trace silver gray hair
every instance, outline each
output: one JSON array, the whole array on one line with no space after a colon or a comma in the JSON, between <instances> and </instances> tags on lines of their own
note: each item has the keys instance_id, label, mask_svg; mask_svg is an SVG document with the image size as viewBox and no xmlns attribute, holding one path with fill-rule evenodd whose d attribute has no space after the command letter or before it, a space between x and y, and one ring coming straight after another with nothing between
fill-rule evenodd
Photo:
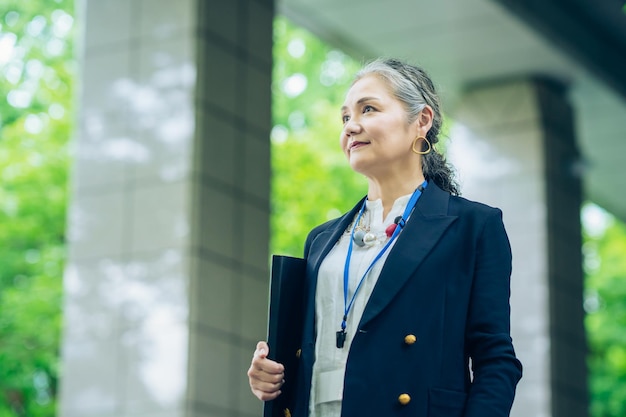
<instances>
[{"instance_id":1,"label":"silver gray hair","mask_svg":"<svg viewBox=\"0 0 626 417\"><path fill-rule=\"evenodd\" d=\"M422 156L423 173L425 177L434 181L438 186L454 195L460 194L459 188L454 178L453 169L446 161L442 154L435 149L435 144L439 142L439 135L443 120L440 100L432 80L422 68L393 59L377 59L365 65L355 76L354 82L368 75L375 75L383 79L390 89L392 94L403 104L407 114L408 123L414 122L427 104L433 111L433 118L432 125L426 136L432 146L432 152Z\"/></svg>"}]
</instances>

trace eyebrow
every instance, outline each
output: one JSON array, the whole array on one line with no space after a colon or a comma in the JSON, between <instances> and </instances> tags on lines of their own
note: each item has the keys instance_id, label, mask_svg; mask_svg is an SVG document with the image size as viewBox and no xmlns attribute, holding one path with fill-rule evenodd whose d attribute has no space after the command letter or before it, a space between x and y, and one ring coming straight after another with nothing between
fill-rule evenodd
<instances>
[{"instance_id":1,"label":"eyebrow","mask_svg":"<svg viewBox=\"0 0 626 417\"><path fill-rule=\"evenodd\" d=\"M381 100L376 97L364 97L357 100L356 104L359 105L365 102L370 101L379 101ZM342 112L348 108L345 104L341 108L341 110Z\"/></svg>"}]
</instances>

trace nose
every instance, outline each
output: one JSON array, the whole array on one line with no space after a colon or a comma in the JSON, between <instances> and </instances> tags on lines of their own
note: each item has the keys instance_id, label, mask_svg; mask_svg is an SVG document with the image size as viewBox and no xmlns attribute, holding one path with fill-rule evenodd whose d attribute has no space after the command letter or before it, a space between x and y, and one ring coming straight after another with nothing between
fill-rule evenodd
<instances>
[{"instance_id":1,"label":"nose","mask_svg":"<svg viewBox=\"0 0 626 417\"><path fill-rule=\"evenodd\" d=\"M353 136L361 132L361 126L356 119L352 118L351 118L345 123L344 128L344 133L348 136Z\"/></svg>"}]
</instances>

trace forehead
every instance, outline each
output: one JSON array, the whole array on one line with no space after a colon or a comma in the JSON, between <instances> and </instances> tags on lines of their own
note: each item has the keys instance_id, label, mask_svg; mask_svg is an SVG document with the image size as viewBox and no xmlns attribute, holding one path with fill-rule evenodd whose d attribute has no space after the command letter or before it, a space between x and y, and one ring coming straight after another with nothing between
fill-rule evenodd
<instances>
[{"instance_id":1,"label":"forehead","mask_svg":"<svg viewBox=\"0 0 626 417\"><path fill-rule=\"evenodd\" d=\"M344 105L349 105L354 103L365 96L376 98L383 100L394 99L393 95L386 80L376 75L371 74L363 77L358 80L351 86L346 95Z\"/></svg>"}]
</instances>

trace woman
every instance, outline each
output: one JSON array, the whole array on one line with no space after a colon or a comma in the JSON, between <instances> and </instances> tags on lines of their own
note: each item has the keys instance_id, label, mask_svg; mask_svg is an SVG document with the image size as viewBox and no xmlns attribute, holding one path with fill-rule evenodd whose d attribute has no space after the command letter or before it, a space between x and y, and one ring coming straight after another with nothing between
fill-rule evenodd
<instances>
[{"instance_id":1,"label":"woman","mask_svg":"<svg viewBox=\"0 0 626 417\"><path fill-rule=\"evenodd\" d=\"M282 383L296 384L297 399L289 413L294 416L374 416L485 417L508 416L522 368L515 355L510 336L510 289L511 253L500 210L461 198L451 172L443 157L434 149L443 119L433 83L421 69L395 60L378 60L367 65L357 74L340 111L344 125L340 142L351 167L368 179L368 195L344 216L312 229L305 244L307 300L298 381L283 381L284 366L267 358L269 348L265 342L258 343L248 374L252 392L264 402L280 396Z\"/></svg>"}]
</instances>

